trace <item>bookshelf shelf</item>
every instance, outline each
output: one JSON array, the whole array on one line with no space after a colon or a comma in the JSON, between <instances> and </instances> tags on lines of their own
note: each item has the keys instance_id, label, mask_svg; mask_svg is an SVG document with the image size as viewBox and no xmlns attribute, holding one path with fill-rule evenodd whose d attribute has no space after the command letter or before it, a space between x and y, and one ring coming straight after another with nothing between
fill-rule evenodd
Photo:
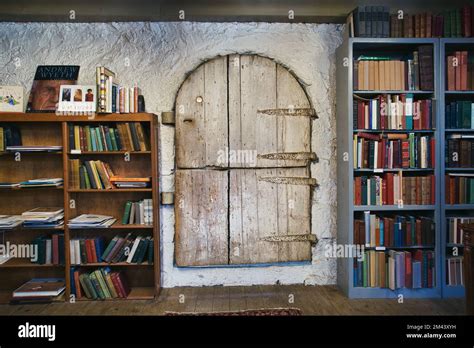
<instances>
[{"instance_id":1,"label":"bookshelf shelf","mask_svg":"<svg viewBox=\"0 0 474 348\"><path fill-rule=\"evenodd\" d=\"M426 211L435 210L437 206L433 205L405 205L401 207L397 205L377 206L372 205L368 206L355 206L353 207L354 211L409 211L422 210Z\"/></svg>"},{"instance_id":2,"label":"bookshelf shelf","mask_svg":"<svg viewBox=\"0 0 474 348\"><path fill-rule=\"evenodd\" d=\"M461 91L457 90L459 91L445 91L445 94L450 95L474 95L474 91Z\"/></svg>"},{"instance_id":3,"label":"bookshelf shelf","mask_svg":"<svg viewBox=\"0 0 474 348\"><path fill-rule=\"evenodd\" d=\"M136 300L152 300L155 296L155 289L151 287L132 287L130 293L127 298L118 298L99 300L102 301L115 301ZM78 299L78 301L93 301L95 300L88 299L83 297L83 298Z\"/></svg>"},{"instance_id":4,"label":"bookshelf shelf","mask_svg":"<svg viewBox=\"0 0 474 348\"><path fill-rule=\"evenodd\" d=\"M69 189L68 192L71 193L103 193L105 194L110 193L114 193L135 192L151 192L154 190L151 188L125 188L123 189L101 189L103 190L95 189Z\"/></svg>"},{"instance_id":5,"label":"bookshelf shelf","mask_svg":"<svg viewBox=\"0 0 474 348\"><path fill-rule=\"evenodd\" d=\"M467 172L474 171L474 168L453 168L455 167L447 168L446 166L445 170L448 171L456 171Z\"/></svg>"},{"instance_id":6,"label":"bookshelf shelf","mask_svg":"<svg viewBox=\"0 0 474 348\"><path fill-rule=\"evenodd\" d=\"M474 209L474 204L457 204L449 205L451 204L446 204L444 209L447 210L469 210Z\"/></svg>"},{"instance_id":7,"label":"bookshelf shelf","mask_svg":"<svg viewBox=\"0 0 474 348\"><path fill-rule=\"evenodd\" d=\"M448 133L474 133L474 129L445 129L445 132Z\"/></svg>"},{"instance_id":8,"label":"bookshelf shelf","mask_svg":"<svg viewBox=\"0 0 474 348\"><path fill-rule=\"evenodd\" d=\"M15 191L11 200L0 200L0 214L19 215L25 210L41 206L64 206L64 225L58 228L26 228L21 226L11 229L0 229L7 241L30 244L38 236L49 236L57 230L64 234L64 265L36 264L24 259L12 259L0 266L0 303L9 302L12 298L12 292L30 278L42 278L49 277L65 279L66 289L63 300L69 299L71 292L71 267L77 267L90 271L104 267L114 267L127 278L131 289L129 296L123 300L139 300L152 299L160 293L160 253L158 173L158 127L156 114L144 113L114 114L88 116L60 116L53 113L0 113L0 123L5 124L11 123L23 131L22 136L26 134L23 144L52 144L69 150L69 126L74 125L128 123L139 122L147 133L150 143L150 151L92 151L77 153L64 151L58 152L22 152L22 162L13 161L14 152L0 152L4 158L0 168L0 182L23 181L37 177L64 178L64 185L60 187L22 188L0 188L1 192ZM70 238L90 238L102 235L106 244L113 238L115 231L122 236L122 230L136 236L139 232L144 236L153 238L153 263L129 264L125 262L112 264L99 262L91 264L70 265ZM109 155L111 166L118 168L116 174L127 177L152 177L150 187L101 190L72 189L69 159L90 155L93 159ZM124 204L131 199L135 201L143 199L153 199L153 225L121 225ZM115 216L118 222L106 229L70 229L67 223L71 218L85 213ZM2 171L10 165L15 165L15 177L11 177L11 170ZM122 160L119 156L131 154L132 161ZM25 199L24 208L19 201ZM70 205L71 200L76 204Z\"/></svg>"},{"instance_id":9,"label":"bookshelf shelf","mask_svg":"<svg viewBox=\"0 0 474 348\"><path fill-rule=\"evenodd\" d=\"M438 108L433 108L432 118L436 121L424 129L360 129L357 120L354 119L355 101L360 102L385 94L392 95L413 94L415 102L419 100L437 100L440 89L439 76L439 38L355 38L346 38L337 51L337 61L349 60L348 66L339 66L337 70L337 92L336 96L337 124L338 191L337 196L338 206L337 223L338 229L337 244L353 246L355 242L354 226L356 220L364 222L367 211L372 216L394 219L397 216L414 216L418 219L426 218L434 224L434 243L423 245L379 248L372 247L366 248L369 253L385 253L384 259L388 265L389 251L401 253L409 251L414 255L418 251L424 255L433 255L433 277L439 280L441 275L440 242L440 227L439 223L440 209L439 198L440 172L439 141L435 142L435 168L358 169L354 167L354 156L359 152L354 150L354 134L359 133L370 133L377 134L394 133L403 134L414 133L420 136L432 136L438 139L440 133ZM433 87L422 87L418 91L405 87L386 90L386 87L376 87L372 90L362 90L356 85L361 83L360 77L367 77L364 64L362 73L359 65L357 79L354 81L354 63L362 55L368 57L380 56L384 57L388 56L400 61L400 57L413 57L413 52L426 45L432 48L433 71L431 75L433 79ZM436 204L420 205L355 205L354 200L356 187L355 178L360 177L365 173L377 176L402 172L404 177L431 176L430 180L434 180L434 192L430 190L430 196L434 195ZM427 282L423 288L414 288L398 287L393 290L387 287L380 287L376 284L372 287L362 287L356 280L357 275L353 258L338 258L338 285L349 298L395 298L401 294L407 298L441 298L441 284L438 280L432 288ZM377 72L374 79L379 78L378 83L369 78L368 85L398 84L386 79L387 70L384 74ZM370 73L377 65L367 65ZM381 76L385 77L384 81L380 80ZM383 69L381 63L379 69ZM382 275L377 279L383 279ZM368 84L366 79L363 83Z\"/></svg>"}]
</instances>

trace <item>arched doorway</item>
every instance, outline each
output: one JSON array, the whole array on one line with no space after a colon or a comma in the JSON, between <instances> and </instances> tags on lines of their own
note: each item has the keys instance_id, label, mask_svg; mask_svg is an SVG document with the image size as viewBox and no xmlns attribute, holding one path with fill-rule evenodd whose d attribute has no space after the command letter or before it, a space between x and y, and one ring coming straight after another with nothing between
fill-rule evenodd
<instances>
[{"instance_id":1,"label":"arched doorway","mask_svg":"<svg viewBox=\"0 0 474 348\"><path fill-rule=\"evenodd\" d=\"M311 118L314 114L304 90L293 75L285 68L270 59L255 55L241 55L236 54L216 58L203 64L190 74L181 87L176 98L176 171L175 184L176 190L175 213L176 222L175 257L177 266L191 266L268 263L311 260L311 187L316 181L310 177L309 163L316 157L311 151Z\"/></svg>"}]
</instances>

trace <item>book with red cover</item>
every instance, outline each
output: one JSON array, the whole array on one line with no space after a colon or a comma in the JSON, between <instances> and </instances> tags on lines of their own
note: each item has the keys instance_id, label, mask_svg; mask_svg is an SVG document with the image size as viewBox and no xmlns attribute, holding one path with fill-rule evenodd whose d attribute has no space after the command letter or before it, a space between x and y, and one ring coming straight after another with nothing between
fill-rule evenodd
<instances>
[{"instance_id":1,"label":"book with red cover","mask_svg":"<svg viewBox=\"0 0 474 348\"><path fill-rule=\"evenodd\" d=\"M462 59L461 57L461 53L460 51L456 51L455 54L455 56L457 64L455 64L455 90L461 90L461 67L460 67Z\"/></svg>"},{"instance_id":2,"label":"book with red cover","mask_svg":"<svg viewBox=\"0 0 474 348\"><path fill-rule=\"evenodd\" d=\"M58 265L59 263L59 235L57 234L53 234L52 237L52 258L53 264Z\"/></svg>"},{"instance_id":3,"label":"book with red cover","mask_svg":"<svg viewBox=\"0 0 474 348\"><path fill-rule=\"evenodd\" d=\"M402 143L402 168L409 168L410 164L409 143L409 141L407 140L403 140Z\"/></svg>"},{"instance_id":4,"label":"book with red cover","mask_svg":"<svg viewBox=\"0 0 474 348\"><path fill-rule=\"evenodd\" d=\"M431 188L430 195L431 205L435 205L436 203L436 193L435 188L436 182L435 177L434 175L430 175L430 184Z\"/></svg>"},{"instance_id":5,"label":"book with red cover","mask_svg":"<svg viewBox=\"0 0 474 348\"><path fill-rule=\"evenodd\" d=\"M461 51L460 54L461 58L460 63L458 67L458 70L460 67L460 89L463 90L468 90L467 83L467 74L468 74L467 70L468 56L468 52L466 51Z\"/></svg>"},{"instance_id":6,"label":"book with red cover","mask_svg":"<svg viewBox=\"0 0 474 348\"><path fill-rule=\"evenodd\" d=\"M426 33L425 37L430 38L433 36L432 33L433 21L433 17L432 13L428 12L427 14L426 12L426 24L425 22Z\"/></svg>"},{"instance_id":7,"label":"book with red cover","mask_svg":"<svg viewBox=\"0 0 474 348\"><path fill-rule=\"evenodd\" d=\"M92 254L92 261L90 262L96 263L98 262L97 257L97 253L94 239L92 239L90 245L91 250Z\"/></svg>"},{"instance_id":8,"label":"book with red cover","mask_svg":"<svg viewBox=\"0 0 474 348\"><path fill-rule=\"evenodd\" d=\"M80 299L82 297L82 293L80 281L79 279L80 273L79 271L74 271L73 276L74 274L74 281L76 292L76 298Z\"/></svg>"},{"instance_id":9,"label":"book with red cover","mask_svg":"<svg viewBox=\"0 0 474 348\"><path fill-rule=\"evenodd\" d=\"M468 6L464 6L462 10L462 18L463 36L466 37L471 37L471 12L471 8Z\"/></svg>"},{"instance_id":10,"label":"book with red cover","mask_svg":"<svg viewBox=\"0 0 474 348\"><path fill-rule=\"evenodd\" d=\"M355 177L354 182L354 205L359 206L357 205L362 205L361 202L361 177Z\"/></svg>"},{"instance_id":11,"label":"book with red cover","mask_svg":"<svg viewBox=\"0 0 474 348\"><path fill-rule=\"evenodd\" d=\"M447 89L450 91L454 91L456 88L456 81L455 62L455 57L453 56L448 56L447 59Z\"/></svg>"},{"instance_id":12,"label":"book with red cover","mask_svg":"<svg viewBox=\"0 0 474 348\"><path fill-rule=\"evenodd\" d=\"M90 239L86 239L85 242L86 249L86 253L87 263L92 263L93 261L91 246L91 241Z\"/></svg>"},{"instance_id":13,"label":"book with red cover","mask_svg":"<svg viewBox=\"0 0 474 348\"><path fill-rule=\"evenodd\" d=\"M405 286L408 288L412 288L412 256L410 252L406 251L405 252Z\"/></svg>"},{"instance_id":14,"label":"book with red cover","mask_svg":"<svg viewBox=\"0 0 474 348\"><path fill-rule=\"evenodd\" d=\"M123 289L121 287L118 278L118 274L119 273L115 272L110 273L110 274L112 282L117 293L120 298L125 298L126 296Z\"/></svg>"},{"instance_id":15,"label":"book with red cover","mask_svg":"<svg viewBox=\"0 0 474 348\"><path fill-rule=\"evenodd\" d=\"M394 174L392 173L387 173L385 177L387 182L387 201L388 205L393 205L394 203L394 194L393 189L394 191L394 184L393 186L394 180Z\"/></svg>"}]
</instances>

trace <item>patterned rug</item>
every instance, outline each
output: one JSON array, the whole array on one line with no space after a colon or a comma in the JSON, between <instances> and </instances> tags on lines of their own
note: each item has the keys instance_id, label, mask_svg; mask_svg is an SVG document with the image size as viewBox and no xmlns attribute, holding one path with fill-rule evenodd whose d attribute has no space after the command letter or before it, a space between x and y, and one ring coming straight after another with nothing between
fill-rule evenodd
<instances>
[{"instance_id":1,"label":"patterned rug","mask_svg":"<svg viewBox=\"0 0 474 348\"><path fill-rule=\"evenodd\" d=\"M165 312L165 316L300 316L304 313L298 308L274 308L272 309L255 309L235 311L213 312Z\"/></svg>"}]
</instances>

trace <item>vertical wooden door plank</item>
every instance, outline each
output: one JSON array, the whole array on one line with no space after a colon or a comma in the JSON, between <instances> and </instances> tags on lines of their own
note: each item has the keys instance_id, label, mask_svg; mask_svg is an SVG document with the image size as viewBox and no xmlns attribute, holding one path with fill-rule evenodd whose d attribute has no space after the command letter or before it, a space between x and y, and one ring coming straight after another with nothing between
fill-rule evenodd
<instances>
[{"instance_id":1,"label":"vertical wooden door plank","mask_svg":"<svg viewBox=\"0 0 474 348\"><path fill-rule=\"evenodd\" d=\"M229 150L233 151L242 150L242 140L241 107L241 56L237 54L229 55L228 66L228 110L229 134ZM241 163L236 163L233 161L228 165L231 167L240 167Z\"/></svg>"},{"instance_id":2,"label":"vertical wooden door plank","mask_svg":"<svg viewBox=\"0 0 474 348\"><path fill-rule=\"evenodd\" d=\"M278 127L277 146L277 152L281 153L304 152L311 152L310 142L311 130L310 124L311 118L304 116L277 116ZM310 104L304 90L294 76L284 67L277 65L277 76L276 80L277 100L277 109L287 109L310 108ZM276 166L302 166L306 165L306 161L290 160L278 160Z\"/></svg>"},{"instance_id":3,"label":"vertical wooden door plank","mask_svg":"<svg viewBox=\"0 0 474 348\"><path fill-rule=\"evenodd\" d=\"M206 133L205 139L206 149L206 166L227 167L228 163L228 158L226 148L228 145L228 119L227 96L227 57L224 56L211 60L204 65L205 70L204 74L205 78L205 93L203 97L205 106L205 123L202 131Z\"/></svg>"},{"instance_id":4,"label":"vertical wooden door plank","mask_svg":"<svg viewBox=\"0 0 474 348\"><path fill-rule=\"evenodd\" d=\"M227 215L228 189L227 172L214 170L176 170L176 199L175 203L176 225L175 256L177 266L193 266L227 264L228 260L228 230Z\"/></svg>"},{"instance_id":5,"label":"vertical wooden door plank","mask_svg":"<svg viewBox=\"0 0 474 348\"><path fill-rule=\"evenodd\" d=\"M204 81L204 66L200 66L187 78L179 90L175 105L176 121L176 162L178 168L200 168L204 167L206 162L205 151L206 147L204 113L204 103L198 103L196 99L203 96L205 92Z\"/></svg>"}]
</instances>

